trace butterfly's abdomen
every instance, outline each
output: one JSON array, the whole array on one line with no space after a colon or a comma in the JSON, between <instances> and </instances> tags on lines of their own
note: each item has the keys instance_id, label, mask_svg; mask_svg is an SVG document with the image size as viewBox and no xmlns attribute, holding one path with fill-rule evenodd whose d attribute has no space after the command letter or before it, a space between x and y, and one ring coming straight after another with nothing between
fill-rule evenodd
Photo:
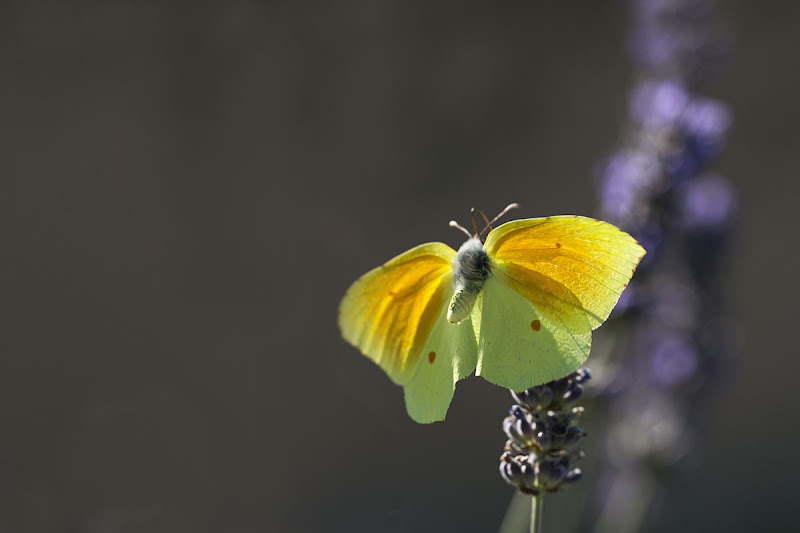
<instances>
[{"instance_id":1,"label":"butterfly's abdomen","mask_svg":"<svg viewBox=\"0 0 800 533\"><path fill-rule=\"evenodd\" d=\"M461 322L469 316L485 281L491 273L491 264L481 242L477 237L473 237L464 243L460 248L453 262L453 281L454 293L449 306L447 316L448 321L455 324Z\"/></svg>"}]
</instances>

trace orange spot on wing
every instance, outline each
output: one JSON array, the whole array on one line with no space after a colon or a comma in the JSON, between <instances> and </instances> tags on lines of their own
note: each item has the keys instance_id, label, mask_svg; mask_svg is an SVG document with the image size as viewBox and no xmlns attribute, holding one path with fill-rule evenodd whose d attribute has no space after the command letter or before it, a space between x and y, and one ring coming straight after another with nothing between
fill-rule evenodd
<instances>
[{"instance_id":1,"label":"orange spot on wing","mask_svg":"<svg viewBox=\"0 0 800 533\"><path fill-rule=\"evenodd\" d=\"M531 322L531 328L535 331L540 331L541 328L541 324L540 320L536 319Z\"/></svg>"},{"instance_id":2,"label":"orange spot on wing","mask_svg":"<svg viewBox=\"0 0 800 533\"><path fill-rule=\"evenodd\" d=\"M397 295L397 292L393 291L389 291L388 294L393 297Z\"/></svg>"},{"instance_id":3,"label":"orange spot on wing","mask_svg":"<svg viewBox=\"0 0 800 533\"><path fill-rule=\"evenodd\" d=\"M430 364L433 364L435 360L436 356L436 352L435 351L431 351L430 353L429 351L428 357Z\"/></svg>"}]
</instances>

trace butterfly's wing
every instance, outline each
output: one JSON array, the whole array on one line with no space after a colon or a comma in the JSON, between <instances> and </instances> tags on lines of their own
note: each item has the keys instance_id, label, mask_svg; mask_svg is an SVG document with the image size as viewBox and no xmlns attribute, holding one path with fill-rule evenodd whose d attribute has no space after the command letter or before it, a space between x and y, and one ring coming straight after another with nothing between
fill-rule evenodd
<instances>
[{"instance_id":1,"label":"butterfly's wing","mask_svg":"<svg viewBox=\"0 0 800 533\"><path fill-rule=\"evenodd\" d=\"M443 284L444 291L436 295L439 312L430 335L421 353L421 357L413 377L405 387L405 402L408 413L416 422L427 423L444 419L454 393L456 382L475 371L477 362L477 343L471 317L458 324L452 324L447 319L447 308L453 292L452 283L449 277Z\"/></svg>"},{"instance_id":2,"label":"butterfly's wing","mask_svg":"<svg viewBox=\"0 0 800 533\"><path fill-rule=\"evenodd\" d=\"M519 391L563 376L577 369L588 357L591 344L591 331L605 321L631 277L645 251L630 235L607 223L576 215L512 221L490 232L484 245L492 265L492 275L487 281L473 315L479 346L477 373L493 383Z\"/></svg>"},{"instance_id":3,"label":"butterfly's wing","mask_svg":"<svg viewBox=\"0 0 800 533\"><path fill-rule=\"evenodd\" d=\"M443 419L453 395L455 382L475 369L477 358L476 340L471 321L467 320L457 326L446 321L447 305L452 294L452 261L457 253L443 243L429 243L415 247L364 275L350 287L340 305L339 324L344 338L381 367L395 383L404 386L407 410L413 419L419 422L430 422Z\"/></svg>"}]
</instances>

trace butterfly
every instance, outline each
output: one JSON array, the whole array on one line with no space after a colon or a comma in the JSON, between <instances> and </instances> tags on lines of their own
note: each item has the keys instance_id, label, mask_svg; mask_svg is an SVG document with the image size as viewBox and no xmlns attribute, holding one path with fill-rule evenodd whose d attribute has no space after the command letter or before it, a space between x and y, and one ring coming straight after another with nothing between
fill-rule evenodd
<instances>
[{"instance_id":1,"label":"butterfly","mask_svg":"<svg viewBox=\"0 0 800 533\"><path fill-rule=\"evenodd\" d=\"M473 218L474 235L453 221L449 223L470 237L457 251L437 241L416 246L363 275L347 291L339 307L339 326L344 339L381 367L395 383L404 387L406 409L413 420L424 424L444 419L453 396L456 382L472 373L500 386L519 391L565 376L580 367L590 354L591 332L606 320L646 251L627 233L606 222L572 215L514 220L491 230L483 243L481 235L516 204L511 204L490 222L484 214L486 226L479 234Z\"/></svg>"}]
</instances>

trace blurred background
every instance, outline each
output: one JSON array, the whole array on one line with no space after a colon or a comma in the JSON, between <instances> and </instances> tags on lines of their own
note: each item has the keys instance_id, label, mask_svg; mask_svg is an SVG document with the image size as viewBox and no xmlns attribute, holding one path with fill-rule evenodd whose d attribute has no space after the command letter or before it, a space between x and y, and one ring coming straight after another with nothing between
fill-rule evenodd
<instances>
[{"instance_id":1,"label":"blurred background","mask_svg":"<svg viewBox=\"0 0 800 533\"><path fill-rule=\"evenodd\" d=\"M466 224L473 205L493 214L513 200L524 206L513 215L597 214L596 166L623 142L634 69L624 49L631 22L627 2L429 2L371 1L146 3L124 0L104 2L5 2L0 5L0 169L0 231L3 253L0 389L0 532L136 532L497 531L513 493L496 472L505 437L500 426L511 402L508 392L475 377L460 382L446 422L419 426L406 415L401 389L339 337L336 320L338 300L360 274L418 243L439 240L457 248L463 237L446 224L452 217ZM800 3L730 1L719 7L734 44L727 63L703 90L730 106L735 122L717 169L737 187L743 212L737 240L720 271L742 355L705 409L704 433L689 458L674 468L651 531L784 531L796 514L794 475L800 474L796 405L793 303L797 298L798 247L795 222L800 79L797 61ZM552 497L559 512L571 513L570 491Z\"/></svg>"}]
</instances>

